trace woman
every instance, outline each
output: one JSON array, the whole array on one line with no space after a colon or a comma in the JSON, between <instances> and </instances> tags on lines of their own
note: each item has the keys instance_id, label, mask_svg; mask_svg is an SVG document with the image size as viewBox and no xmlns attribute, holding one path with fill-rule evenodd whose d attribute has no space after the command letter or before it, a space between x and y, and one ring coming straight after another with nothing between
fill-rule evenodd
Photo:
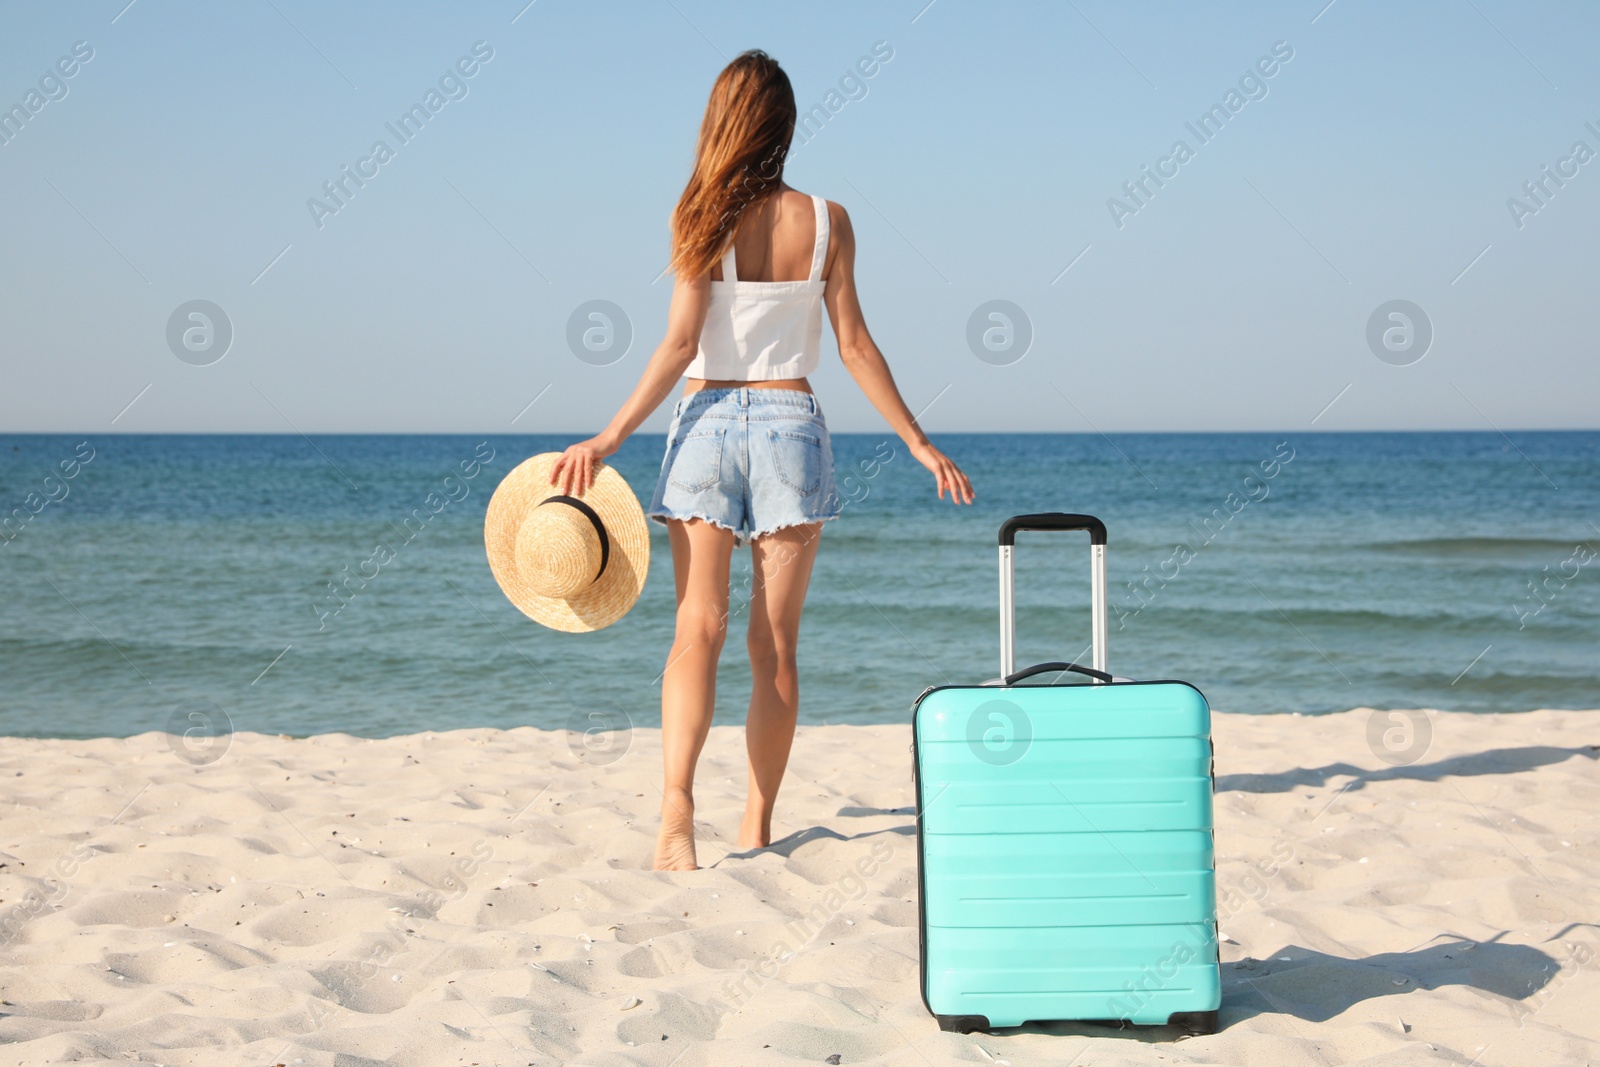
<instances>
[{"instance_id":1,"label":"woman","mask_svg":"<svg viewBox=\"0 0 1600 1067\"><path fill-rule=\"evenodd\" d=\"M799 695L796 654L800 617L823 522L839 515L828 430L806 377L818 365L822 306L825 302L844 364L868 398L936 479L937 495L970 504L974 493L965 474L927 439L909 411L864 323L854 283L854 236L842 207L795 191L781 179L797 116L790 81L774 60L758 50L738 56L717 77L700 130L694 169L672 219L674 286L667 330L634 390L603 432L564 451L551 476L567 495L587 491L598 461L614 452L653 411L680 377L685 380L649 515L668 526L677 594L676 634L662 681L662 731L665 777L655 869L696 869L692 789L695 766L712 722L717 665L727 625L731 549L748 542L754 559L748 642L753 684L746 725L750 790L737 842L747 849L770 845L773 807L795 734Z\"/></svg>"}]
</instances>

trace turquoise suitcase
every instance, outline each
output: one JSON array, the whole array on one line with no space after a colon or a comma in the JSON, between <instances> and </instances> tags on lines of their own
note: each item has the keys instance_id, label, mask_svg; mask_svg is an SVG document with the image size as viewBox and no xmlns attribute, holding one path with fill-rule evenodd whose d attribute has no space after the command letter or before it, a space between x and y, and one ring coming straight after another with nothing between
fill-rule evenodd
<instances>
[{"instance_id":1,"label":"turquoise suitcase","mask_svg":"<svg viewBox=\"0 0 1600 1067\"><path fill-rule=\"evenodd\" d=\"M1105 525L1092 516L1051 513L1011 517L999 528L1001 676L988 684L932 686L913 704L913 742L917 795L921 978L923 1001L942 1029L963 1032L1063 1020L1174 1026L1194 1034L1215 1032L1220 1001L1212 815L1213 757L1207 701L1196 687L1177 681L1135 682L1106 674ZM1018 530L1089 531L1091 538L1093 669L1057 661L1014 670L1012 552ZM1018 684L1067 671L1088 677L1085 684Z\"/></svg>"}]
</instances>

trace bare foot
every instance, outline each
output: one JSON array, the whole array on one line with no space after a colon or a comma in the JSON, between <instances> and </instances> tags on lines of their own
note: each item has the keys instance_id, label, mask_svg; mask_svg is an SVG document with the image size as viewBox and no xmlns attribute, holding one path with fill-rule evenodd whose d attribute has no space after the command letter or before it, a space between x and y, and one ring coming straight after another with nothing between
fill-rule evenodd
<instances>
[{"instance_id":1,"label":"bare foot","mask_svg":"<svg viewBox=\"0 0 1600 1067\"><path fill-rule=\"evenodd\" d=\"M770 813L765 815L753 814L747 809L740 826L738 837L739 847L747 849L770 847L771 841Z\"/></svg>"},{"instance_id":2,"label":"bare foot","mask_svg":"<svg viewBox=\"0 0 1600 1067\"><path fill-rule=\"evenodd\" d=\"M661 812L662 822L653 866L654 870L698 870L693 827L693 799L686 791L670 789L664 796Z\"/></svg>"}]
</instances>

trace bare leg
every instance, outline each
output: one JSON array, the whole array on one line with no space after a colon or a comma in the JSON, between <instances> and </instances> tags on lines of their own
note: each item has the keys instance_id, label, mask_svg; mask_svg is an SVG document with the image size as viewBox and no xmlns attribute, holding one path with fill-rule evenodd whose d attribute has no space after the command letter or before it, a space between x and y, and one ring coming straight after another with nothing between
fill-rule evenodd
<instances>
[{"instance_id":1,"label":"bare leg","mask_svg":"<svg viewBox=\"0 0 1600 1067\"><path fill-rule=\"evenodd\" d=\"M675 577L677 604L675 639L662 680L662 735L664 770L662 821L654 863L657 870L689 870L697 868L693 822L694 804L692 791L695 768L713 718L717 665L726 629L733 533L699 520L668 522Z\"/></svg>"},{"instance_id":2,"label":"bare leg","mask_svg":"<svg viewBox=\"0 0 1600 1067\"><path fill-rule=\"evenodd\" d=\"M748 643L752 675L752 692L746 727L749 768L748 799L737 840L742 848L765 847L771 843L771 821L777 795L787 764L795 732L799 700L799 685L796 653L801 613L820 539L821 523L787 528L759 539L752 544L754 580L750 608Z\"/></svg>"}]
</instances>

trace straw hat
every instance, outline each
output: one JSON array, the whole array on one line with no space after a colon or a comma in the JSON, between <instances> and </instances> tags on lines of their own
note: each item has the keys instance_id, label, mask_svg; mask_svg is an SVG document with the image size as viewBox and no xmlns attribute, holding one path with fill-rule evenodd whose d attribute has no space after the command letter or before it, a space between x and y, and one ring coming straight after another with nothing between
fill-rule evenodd
<instances>
[{"instance_id":1,"label":"straw hat","mask_svg":"<svg viewBox=\"0 0 1600 1067\"><path fill-rule=\"evenodd\" d=\"M568 633L599 630L618 620L634 605L642 590L648 569L650 544L647 522L634 492L614 469L597 462L594 482L582 497L565 496L549 477L560 452L533 456L512 469L495 490L485 517L485 545L492 573L509 600L527 616L548 627Z\"/></svg>"}]
</instances>

